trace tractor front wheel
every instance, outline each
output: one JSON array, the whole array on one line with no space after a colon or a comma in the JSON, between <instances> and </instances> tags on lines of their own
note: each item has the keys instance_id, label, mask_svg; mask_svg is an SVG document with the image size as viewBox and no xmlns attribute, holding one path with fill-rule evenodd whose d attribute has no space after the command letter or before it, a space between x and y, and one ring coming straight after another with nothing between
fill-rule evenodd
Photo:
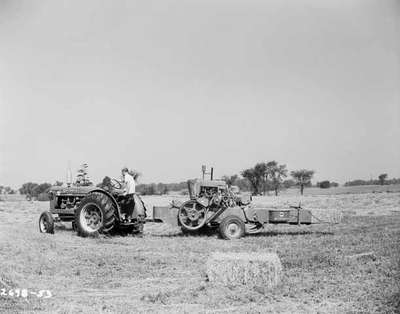
<instances>
[{"instance_id":1,"label":"tractor front wheel","mask_svg":"<svg viewBox=\"0 0 400 314\"><path fill-rule=\"evenodd\" d=\"M221 222L219 227L219 231L222 238L227 240L238 239L242 237L245 233L245 225L244 223L239 217L231 215L224 218Z\"/></svg>"},{"instance_id":2,"label":"tractor front wheel","mask_svg":"<svg viewBox=\"0 0 400 314\"><path fill-rule=\"evenodd\" d=\"M115 207L110 197L105 194L96 192L87 195L80 203L75 214L75 223L78 234L83 237L94 236L101 234L105 234L109 232L114 228L115 222Z\"/></svg>"},{"instance_id":3,"label":"tractor front wheel","mask_svg":"<svg viewBox=\"0 0 400 314\"><path fill-rule=\"evenodd\" d=\"M53 217L51 213L47 211L45 211L40 215L39 222L39 231L42 233L47 233L54 234L54 221Z\"/></svg>"}]
</instances>

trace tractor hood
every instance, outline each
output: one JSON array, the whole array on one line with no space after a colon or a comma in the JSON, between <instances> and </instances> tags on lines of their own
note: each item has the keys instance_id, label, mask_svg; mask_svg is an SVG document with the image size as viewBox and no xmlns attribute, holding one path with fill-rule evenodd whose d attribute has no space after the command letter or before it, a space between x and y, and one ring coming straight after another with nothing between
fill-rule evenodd
<instances>
[{"instance_id":1,"label":"tractor hood","mask_svg":"<svg viewBox=\"0 0 400 314\"><path fill-rule=\"evenodd\" d=\"M69 195L86 194L95 189L97 188L94 186L73 186L69 187L61 186L52 186L49 191L50 192L55 194L56 195Z\"/></svg>"}]
</instances>

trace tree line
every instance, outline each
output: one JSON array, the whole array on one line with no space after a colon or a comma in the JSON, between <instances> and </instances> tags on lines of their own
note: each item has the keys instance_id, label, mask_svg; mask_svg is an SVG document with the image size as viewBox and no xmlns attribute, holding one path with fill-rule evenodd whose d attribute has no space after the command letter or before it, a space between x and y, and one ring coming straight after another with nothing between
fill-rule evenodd
<instances>
[{"instance_id":1,"label":"tree line","mask_svg":"<svg viewBox=\"0 0 400 314\"><path fill-rule=\"evenodd\" d=\"M311 180L315 172L314 170L301 169L289 172L285 164L280 164L276 161L270 161L268 162L259 162L253 167L245 169L238 174L230 175L224 175L221 179L225 181L228 186L237 185L241 191L249 191L254 195L264 195L271 191L278 195L280 190L290 188L295 186L299 186L302 195L305 187L311 186ZM184 182L164 184L162 183L139 184L136 188L137 192L143 195L158 195L165 194L171 191L187 193L187 181ZM321 184L325 187L330 186L337 186L338 184L333 182L325 181ZM289 175L290 174L291 178L286 179Z\"/></svg>"},{"instance_id":2,"label":"tree line","mask_svg":"<svg viewBox=\"0 0 400 314\"><path fill-rule=\"evenodd\" d=\"M8 186L4 186L0 185L0 194L15 194L16 192L15 190Z\"/></svg>"},{"instance_id":3,"label":"tree line","mask_svg":"<svg viewBox=\"0 0 400 314\"><path fill-rule=\"evenodd\" d=\"M385 185L400 184L400 178L396 178L388 179L388 174L384 173L379 175L377 179L373 179L367 180L358 179L346 182L343 186L353 186L372 185Z\"/></svg>"},{"instance_id":4,"label":"tree line","mask_svg":"<svg viewBox=\"0 0 400 314\"><path fill-rule=\"evenodd\" d=\"M161 195L166 194L171 191L178 192L182 191L187 189L187 182L173 183L161 183L139 184L136 185L136 192L142 195ZM96 185L98 187L109 190L111 189L111 178L107 176L103 178L102 182ZM139 173L136 173L135 180L137 180L140 175Z\"/></svg>"},{"instance_id":5,"label":"tree line","mask_svg":"<svg viewBox=\"0 0 400 314\"><path fill-rule=\"evenodd\" d=\"M315 170L302 169L291 171L288 170L286 164L280 164L276 161L270 161L257 163L252 167L245 169L238 174L230 175L224 175L221 179L225 181L228 186L238 186L241 191L246 191L250 192L254 195L263 195L268 194L272 190L276 196L283 189L295 187L299 187L301 195L306 187L312 186L311 181L315 173ZM171 192L178 192L183 194L187 194L187 181L176 183L161 183L139 184L136 187L136 191L142 195L162 195ZM53 184L26 182L18 190L20 194L27 195L34 198L46 200L48 191ZM385 173L379 175L377 179L365 180L358 179L346 182L344 186L373 185L379 185L400 184L400 178L388 179L388 175ZM317 187L324 188L337 187L338 183L325 180L315 183ZM14 194L17 192L9 187L0 186L0 194ZM101 183L97 184L98 187L106 188L110 188L110 179L107 175ZM77 180L73 185L88 185L81 182ZM53 185L61 186L63 182L57 181ZM87 175L86 171L82 177ZM87 180L92 185L91 181Z\"/></svg>"},{"instance_id":6,"label":"tree line","mask_svg":"<svg viewBox=\"0 0 400 314\"><path fill-rule=\"evenodd\" d=\"M48 194L47 194L51 186L60 186L64 183L63 182L57 181L53 184L47 183L48 182L42 183L40 184L31 182L25 183L19 188L19 193L25 195L29 196L31 198L35 198L39 200L48 200Z\"/></svg>"}]
</instances>

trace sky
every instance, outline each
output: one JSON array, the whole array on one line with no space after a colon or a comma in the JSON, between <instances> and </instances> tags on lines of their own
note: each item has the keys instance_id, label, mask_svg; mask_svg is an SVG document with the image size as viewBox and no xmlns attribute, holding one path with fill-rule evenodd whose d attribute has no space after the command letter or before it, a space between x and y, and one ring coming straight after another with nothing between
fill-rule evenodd
<instances>
[{"instance_id":1,"label":"sky","mask_svg":"<svg viewBox=\"0 0 400 314\"><path fill-rule=\"evenodd\" d=\"M127 166L143 173L140 182L176 182L201 176L201 165L214 166L216 177L237 173L261 161L277 160L292 170L303 168L316 170L314 181L331 180L342 183L355 178L369 179L385 172L391 177L400 177L400 1L392 0L259 0L192 0L122 1L0 0L0 184L18 187L25 182L65 181L68 164L74 172L83 163L88 163L91 179L97 184L106 175L118 178L122 167Z\"/></svg>"}]
</instances>

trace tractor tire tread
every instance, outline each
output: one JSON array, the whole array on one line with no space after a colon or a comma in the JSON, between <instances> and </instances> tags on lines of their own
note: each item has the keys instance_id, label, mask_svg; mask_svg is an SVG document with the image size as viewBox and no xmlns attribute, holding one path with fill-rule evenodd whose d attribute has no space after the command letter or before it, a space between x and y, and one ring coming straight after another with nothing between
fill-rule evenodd
<instances>
[{"instance_id":1,"label":"tractor tire tread","mask_svg":"<svg viewBox=\"0 0 400 314\"><path fill-rule=\"evenodd\" d=\"M110 232L114 228L115 224L115 212L116 210L112 201L107 195L99 192L94 192L85 196L80 203L76 212L75 217L75 221L78 235L82 237L97 236L100 234L106 234ZM90 202L94 202L99 207L103 214L103 226L99 230L92 232L88 232L83 229L80 224L79 220L79 216L82 209L85 204Z\"/></svg>"}]
</instances>

